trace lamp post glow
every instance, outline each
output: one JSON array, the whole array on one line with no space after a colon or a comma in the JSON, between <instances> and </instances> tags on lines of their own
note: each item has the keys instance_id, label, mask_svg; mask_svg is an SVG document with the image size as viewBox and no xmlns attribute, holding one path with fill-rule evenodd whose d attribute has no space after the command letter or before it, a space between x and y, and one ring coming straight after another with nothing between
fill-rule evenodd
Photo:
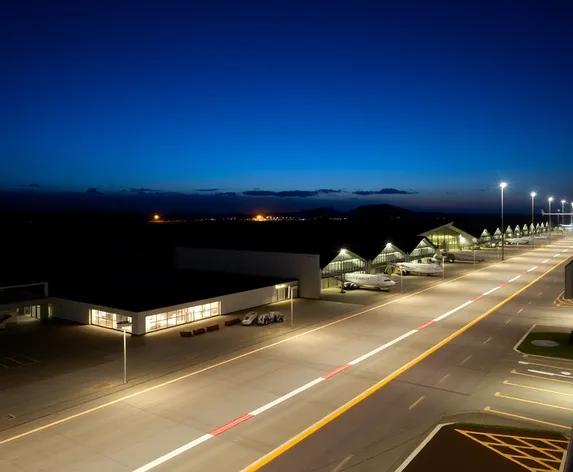
<instances>
[{"instance_id":1,"label":"lamp post glow","mask_svg":"<svg viewBox=\"0 0 573 472\"><path fill-rule=\"evenodd\" d=\"M125 321L126 322L119 322L117 323L117 327L122 329L123 333L123 341L124 363L124 377L123 384L127 383L127 364L126 347L127 349L126 342L126 329L130 328L133 325L129 322Z\"/></svg>"},{"instance_id":2,"label":"lamp post glow","mask_svg":"<svg viewBox=\"0 0 573 472\"><path fill-rule=\"evenodd\" d=\"M553 201L553 197L549 197L548 199L549 207L549 231L551 237L552 226L551 209L551 202Z\"/></svg>"},{"instance_id":3,"label":"lamp post glow","mask_svg":"<svg viewBox=\"0 0 573 472\"><path fill-rule=\"evenodd\" d=\"M504 252L505 240L504 235L505 237L504 224L504 190L507 186L507 182L502 182L499 184L501 191L501 233L502 231L501 240L501 261L504 261Z\"/></svg>"},{"instance_id":4,"label":"lamp post glow","mask_svg":"<svg viewBox=\"0 0 573 472\"><path fill-rule=\"evenodd\" d=\"M532 192L530 193L531 199L531 224L534 228L534 201L536 196L536 192ZM533 247L535 246L535 231L531 236Z\"/></svg>"}]
</instances>

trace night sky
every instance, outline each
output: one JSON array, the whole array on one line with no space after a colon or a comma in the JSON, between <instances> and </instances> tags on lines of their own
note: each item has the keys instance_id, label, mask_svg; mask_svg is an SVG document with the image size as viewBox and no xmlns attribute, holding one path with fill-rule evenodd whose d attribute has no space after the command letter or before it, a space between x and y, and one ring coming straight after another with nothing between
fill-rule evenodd
<instances>
[{"instance_id":1,"label":"night sky","mask_svg":"<svg viewBox=\"0 0 573 472\"><path fill-rule=\"evenodd\" d=\"M528 211L530 190L538 190L540 207L551 194L558 200L573 198L573 5L572 1L359 1L140 1L46 1L10 0L0 5L0 40L3 45L0 79L0 186L4 191L49 192L79 192L96 198L102 194L122 194L133 198L191 193L228 208L249 205L249 197L270 208L330 205L344 208L364 203L385 202L411 208L483 211L498 207L500 179L509 181L506 196L508 209Z\"/></svg>"}]
</instances>

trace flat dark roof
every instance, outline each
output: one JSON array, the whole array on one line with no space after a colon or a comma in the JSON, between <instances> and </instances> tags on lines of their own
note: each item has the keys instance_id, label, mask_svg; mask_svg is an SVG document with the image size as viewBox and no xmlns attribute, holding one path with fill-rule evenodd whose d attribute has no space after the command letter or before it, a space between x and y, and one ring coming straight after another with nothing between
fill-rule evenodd
<instances>
[{"instance_id":1,"label":"flat dark roof","mask_svg":"<svg viewBox=\"0 0 573 472\"><path fill-rule=\"evenodd\" d=\"M293 281L293 279L236 274L179 270L162 272L114 275L108 278L97 278L50 283L50 296L96 305L136 312L152 310L256 289Z\"/></svg>"}]
</instances>

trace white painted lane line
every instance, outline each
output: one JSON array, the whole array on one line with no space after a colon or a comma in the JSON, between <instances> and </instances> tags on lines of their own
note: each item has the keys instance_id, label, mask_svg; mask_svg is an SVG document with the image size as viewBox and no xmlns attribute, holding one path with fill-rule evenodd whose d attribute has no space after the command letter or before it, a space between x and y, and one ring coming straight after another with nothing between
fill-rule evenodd
<instances>
[{"instance_id":1,"label":"white painted lane line","mask_svg":"<svg viewBox=\"0 0 573 472\"><path fill-rule=\"evenodd\" d=\"M507 282L512 282L520 278L521 276L522 275L518 275L514 277Z\"/></svg>"},{"instance_id":2,"label":"white painted lane line","mask_svg":"<svg viewBox=\"0 0 573 472\"><path fill-rule=\"evenodd\" d=\"M387 348L400 341L418 332L417 330L411 330L403 335L375 349L359 357L348 363L350 365L355 365L364 360Z\"/></svg>"},{"instance_id":3,"label":"white painted lane line","mask_svg":"<svg viewBox=\"0 0 573 472\"><path fill-rule=\"evenodd\" d=\"M494 288L482 294L485 296L486 296L492 293L500 288L499 285L498 287L494 287Z\"/></svg>"},{"instance_id":4,"label":"white painted lane line","mask_svg":"<svg viewBox=\"0 0 573 472\"><path fill-rule=\"evenodd\" d=\"M488 343L492 338L493 337L488 337L482 344L484 345Z\"/></svg>"},{"instance_id":5,"label":"white painted lane line","mask_svg":"<svg viewBox=\"0 0 573 472\"><path fill-rule=\"evenodd\" d=\"M471 354L467 356L460 364L461 365L468 361L472 356Z\"/></svg>"},{"instance_id":6,"label":"white painted lane line","mask_svg":"<svg viewBox=\"0 0 573 472\"><path fill-rule=\"evenodd\" d=\"M547 259L542 262L543 264L549 262L550 259Z\"/></svg>"},{"instance_id":7,"label":"white painted lane line","mask_svg":"<svg viewBox=\"0 0 573 472\"><path fill-rule=\"evenodd\" d=\"M521 313L523 310L523 308L522 308L518 310L517 314Z\"/></svg>"},{"instance_id":8,"label":"white painted lane line","mask_svg":"<svg viewBox=\"0 0 573 472\"><path fill-rule=\"evenodd\" d=\"M468 301L461 305L434 319L432 320L435 322L439 321L451 315L464 308L472 303L472 301Z\"/></svg>"},{"instance_id":9,"label":"white painted lane line","mask_svg":"<svg viewBox=\"0 0 573 472\"><path fill-rule=\"evenodd\" d=\"M532 369L527 369L529 372L541 374L553 377L554 376L566 378L572 378L567 375L558 374L549 372Z\"/></svg>"},{"instance_id":10,"label":"white painted lane line","mask_svg":"<svg viewBox=\"0 0 573 472\"><path fill-rule=\"evenodd\" d=\"M342 468L353 456L353 454L351 454L345 458L334 468L329 472L339 472Z\"/></svg>"},{"instance_id":11,"label":"white painted lane line","mask_svg":"<svg viewBox=\"0 0 573 472\"><path fill-rule=\"evenodd\" d=\"M416 400L408 409L411 410L417 406L425 397L426 396L422 396Z\"/></svg>"},{"instance_id":12,"label":"white painted lane line","mask_svg":"<svg viewBox=\"0 0 573 472\"><path fill-rule=\"evenodd\" d=\"M511 321L511 318L510 318L504 323L507 324Z\"/></svg>"},{"instance_id":13,"label":"white painted lane line","mask_svg":"<svg viewBox=\"0 0 573 472\"><path fill-rule=\"evenodd\" d=\"M179 455L212 438L213 436L210 434L206 434L192 441L179 448L172 451L148 463L143 466L133 470L133 472L146 472L166 462Z\"/></svg>"},{"instance_id":14,"label":"white painted lane line","mask_svg":"<svg viewBox=\"0 0 573 472\"><path fill-rule=\"evenodd\" d=\"M448 378L450 374L449 373L445 375L437 382L436 386L437 385L438 385L443 382L446 378Z\"/></svg>"},{"instance_id":15,"label":"white painted lane line","mask_svg":"<svg viewBox=\"0 0 573 472\"><path fill-rule=\"evenodd\" d=\"M249 413L251 416L256 416L285 401L304 391L325 380L327 380L322 377L320 377L296 389L257 409Z\"/></svg>"},{"instance_id":16,"label":"white painted lane line","mask_svg":"<svg viewBox=\"0 0 573 472\"><path fill-rule=\"evenodd\" d=\"M536 269L538 266L534 266L536 267L533 267L527 270L527 272L530 272Z\"/></svg>"}]
</instances>

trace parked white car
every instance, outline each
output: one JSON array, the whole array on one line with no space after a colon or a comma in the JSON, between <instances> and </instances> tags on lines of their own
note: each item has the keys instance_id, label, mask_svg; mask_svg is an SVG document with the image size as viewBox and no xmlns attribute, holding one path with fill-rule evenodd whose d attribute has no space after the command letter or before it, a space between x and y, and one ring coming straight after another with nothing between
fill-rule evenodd
<instances>
[{"instance_id":1,"label":"parked white car","mask_svg":"<svg viewBox=\"0 0 573 472\"><path fill-rule=\"evenodd\" d=\"M270 312L259 315L257 319L257 323L260 325L266 325L270 323L276 322L280 323L284 322L284 316L282 313L275 311L270 311Z\"/></svg>"},{"instance_id":2,"label":"parked white car","mask_svg":"<svg viewBox=\"0 0 573 472\"><path fill-rule=\"evenodd\" d=\"M257 319L260 315L255 311L251 311L246 314L243 319L241 323L242 325L249 326L253 324Z\"/></svg>"}]
</instances>

